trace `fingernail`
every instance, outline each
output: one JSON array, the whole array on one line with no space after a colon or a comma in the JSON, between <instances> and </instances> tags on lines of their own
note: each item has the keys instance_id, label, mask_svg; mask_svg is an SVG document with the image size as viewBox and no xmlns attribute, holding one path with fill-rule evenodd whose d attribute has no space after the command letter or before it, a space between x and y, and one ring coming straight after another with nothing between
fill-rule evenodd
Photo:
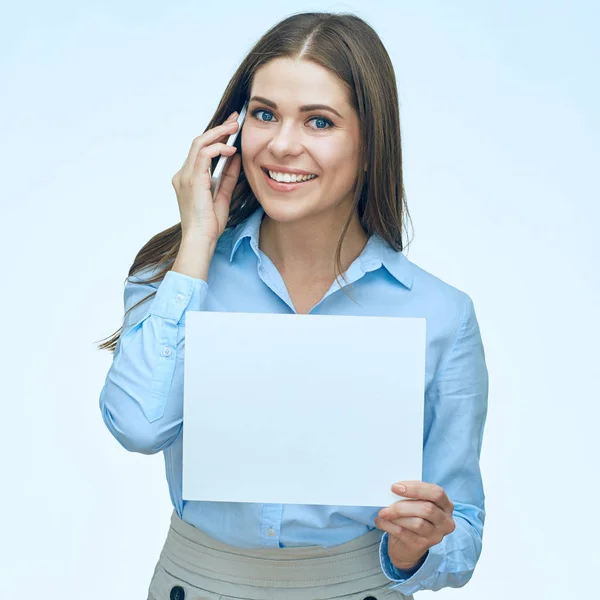
<instances>
[{"instance_id":1,"label":"fingernail","mask_svg":"<svg viewBox=\"0 0 600 600\"><path fill-rule=\"evenodd\" d=\"M392 490L402 493L406 491L406 487L404 485L395 483L392 487L394 489Z\"/></svg>"}]
</instances>

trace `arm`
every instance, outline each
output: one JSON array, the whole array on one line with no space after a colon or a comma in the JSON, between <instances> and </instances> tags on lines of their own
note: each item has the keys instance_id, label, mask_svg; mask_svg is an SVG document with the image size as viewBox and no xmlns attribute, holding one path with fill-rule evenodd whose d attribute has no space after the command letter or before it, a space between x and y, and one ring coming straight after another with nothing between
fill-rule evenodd
<instances>
[{"instance_id":1,"label":"arm","mask_svg":"<svg viewBox=\"0 0 600 600\"><path fill-rule=\"evenodd\" d=\"M457 528L430 549L411 571L401 571L391 563L387 549L389 533L384 533L380 547L380 559L383 572L395 584L390 587L408 595L420 590L436 591L444 587L462 587L470 580L481 552L483 528L485 516L484 494L479 462L487 410L488 376L483 345L472 301L465 293L465 308L454 346L428 388L425 397L425 421L423 455L423 481L440 485L454 504L453 517Z\"/></svg>"},{"instance_id":2,"label":"arm","mask_svg":"<svg viewBox=\"0 0 600 600\"><path fill-rule=\"evenodd\" d=\"M199 243L183 243L172 270L167 272L161 283L145 284L132 283L144 280L137 275L128 279L124 293L124 305L125 311L150 294L156 292L154 296L141 304L127 314L99 400L102 417L108 429L125 449L145 454L154 454L169 446L179 435L183 418L183 367L185 310L202 310L209 285L200 276L207 278L209 258L202 260Z\"/></svg>"}]
</instances>

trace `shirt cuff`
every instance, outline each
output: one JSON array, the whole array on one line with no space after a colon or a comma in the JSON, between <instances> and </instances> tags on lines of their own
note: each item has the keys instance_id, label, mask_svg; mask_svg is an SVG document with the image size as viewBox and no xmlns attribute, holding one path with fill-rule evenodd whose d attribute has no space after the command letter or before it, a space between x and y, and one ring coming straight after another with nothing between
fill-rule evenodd
<instances>
[{"instance_id":1,"label":"shirt cuff","mask_svg":"<svg viewBox=\"0 0 600 600\"><path fill-rule=\"evenodd\" d=\"M185 310L202 310L208 290L208 283L204 280L195 278L175 271L169 270L165 275L158 288L151 307L150 313L163 318L173 320L179 323L185 324Z\"/></svg>"},{"instance_id":2,"label":"shirt cuff","mask_svg":"<svg viewBox=\"0 0 600 600\"><path fill-rule=\"evenodd\" d=\"M396 568L390 560L388 550L388 540L389 534L385 531L380 541L379 554L381 567L384 574L389 580L397 584L389 587L395 589L406 595L410 595L419 590L425 589L421 584L436 573L443 560L441 544L431 547L427 552L424 562L412 570L406 571Z\"/></svg>"}]
</instances>

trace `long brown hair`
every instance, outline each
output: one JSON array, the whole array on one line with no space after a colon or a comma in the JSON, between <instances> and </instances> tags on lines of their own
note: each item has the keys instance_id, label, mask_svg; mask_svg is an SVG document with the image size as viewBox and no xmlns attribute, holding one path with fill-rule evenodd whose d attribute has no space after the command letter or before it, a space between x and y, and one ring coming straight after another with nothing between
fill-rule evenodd
<instances>
[{"instance_id":1,"label":"long brown hair","mask_svg":"<svg viewBox=\"0 0 600 600\"><path fill-rule=\"evenodd\" d=\"M354 208L367 235L378 233L394 250L403 251L404 217L410 217L406 203L402 170L402 158L398 95L394 70L388 54L379 37L370 25L354 14L339 14L324 12L297 13L276 24L261 37L242 62L231 79L212 118L205 131L222 123L235 110L239 111L248 98L255 73L263 65L276 57L310 60L332 72L348 87L350 105L356 110L360 125L360 155L354 199ZM173 265L179 250L181 239L181 222L153 236L141 249L129 269L128 277L150 267L155 267L153 277L135 283L146 284L161 281ZM240 166L240 175L232 196L227 227L236 227L260 206ZM336 273L341 271L341 246L355 211L349 214L334 256ZM123 326L97 347L114 352ZM130 308L128 312L153 296L154 292ZM217 158L213 159L212 168L216 166Z\"/></svg>"}]
</instances>

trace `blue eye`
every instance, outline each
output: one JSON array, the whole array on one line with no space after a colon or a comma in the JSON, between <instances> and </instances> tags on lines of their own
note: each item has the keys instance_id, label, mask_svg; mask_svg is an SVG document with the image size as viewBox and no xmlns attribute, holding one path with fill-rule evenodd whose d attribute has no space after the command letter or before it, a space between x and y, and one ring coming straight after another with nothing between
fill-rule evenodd
<instances>
[{"instance_id":1,"label":"blue eye","mask_svg":"<svg viewBox=\"0 0 600 600\"><path fill-rule=\"evenodd\" d=\"M270 114L272 118L272 114L271 112L263 109L257 109L252 113L254 117L255 115L256 117L257 113L262 112ZM259 118L259 122L263 120ZM267 121L270 121L272 119L267 119Z\"/></svg>"},{"instance_id":2,"label":"blue eye","mask_svg":"<svg viewBox=\"0 0 600 600\"><path fill-rule=\"evenodd\" d=\"M270 110L262 109L258 109L252 112L252 116L256 117L260 122L271 122L273 119L273 115ZM325 130L330 128L334 126L333 122L327 118L320 116L315 116L309 120L324 123L327 126L321 126L318 125L314 128L320 130ZM258 117L258 113L264 113L270 117L270 118L265 119Z\"/></svg>"},{"instance_id":3,"label":"blue eye","mask_svg":"<svg viewBox=\"0 0 600 600\"><path fill-rule=\"evenodd\" d=\"M328 128L333 126L333 123L328 119L327 118L318 116L319 117L312 117L317 121L319 121L324 123L328 125L330 127L327 127ZM325 129L327 128L325 127L318 127L317 125L317 129Z\"/></svg>"}]
</instances>

